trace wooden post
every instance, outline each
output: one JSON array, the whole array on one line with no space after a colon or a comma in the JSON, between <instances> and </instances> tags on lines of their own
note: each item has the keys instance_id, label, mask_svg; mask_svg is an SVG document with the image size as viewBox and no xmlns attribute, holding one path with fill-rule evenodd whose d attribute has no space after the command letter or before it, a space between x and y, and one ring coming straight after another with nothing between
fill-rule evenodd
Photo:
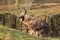
<instances>
[{"instance_id":1,"label":"wooden post","mask_svg":"<svg viewBox=\"0 0 60 40\"><path fill-rule=\"evenodd\" d=\"M21 28L20 28L22 32L22 20L21 22Z\"/></svg>"},{"instance_id":2,"label":"wooden post","mask_svg":"<svg viewBox=\"0 0 60 40\"><path fill-rule=\"evenodd\" d=\"M47 23L49 23L49 16L45 16L47 17L45 18Z\"/></svg>"}]
</instances>

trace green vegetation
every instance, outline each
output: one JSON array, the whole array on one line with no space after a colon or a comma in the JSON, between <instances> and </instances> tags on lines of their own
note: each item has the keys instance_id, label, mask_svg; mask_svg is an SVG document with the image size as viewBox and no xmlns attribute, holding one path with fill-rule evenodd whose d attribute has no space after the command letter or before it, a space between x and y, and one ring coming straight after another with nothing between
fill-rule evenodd
<instances>
[{"instance_id":1,"label":"green vegetation","mask_svg":"<svg viewBox=\"0 0 60 40\"><path fill-rule=\"evenodd\" d=\"M60 14L60 3L59 2L60 2L60 0L54 0L52 1L52 0L34 0L34 2L33 3L38 3L38 5L35 5L33 7L35 7L35 9L29 10L27 12L28 15L30 13L30 15L32 15L32 16L38 16L44 18L46 16L48 17L48 16L50 17L54 15ZM48 37L48 38L40 38L35 36L28 35L30 34L24 33L19 30L13 29L5 26L0 25L0 40L60 40L60 38L50 38ZM7 6L2 6L0 7L0 14L3 14L7 12L7 13L10 13L17 16L18 17L20 16L21 10L20 9L16 9L16 5L13 5L13 6L12 5L11 6L8 6L8 9ZM7 21L6 21L6 24L8 26L9 23L9 26L16 23L13 22L15 17L13 18L12 16L6 16L6 19ZM47 6L48 5L48 3L52 3L53 4L53 3L58 3L57 5L54 6L54 5L52 6L52 5ZM40 3L43 3L43 6L40 5ZM17 22L18 26L17 27L21 24L18 23ZM47 5L44 4L44 3L47 3ZM8 21L7 19L9 19ZM60 25L60 22L59 25ZM10 20L10 19L12 19ZM21 1L21 0L20 0ZM36 6L36 7L35 6ZM11 17L11 18L10 18ZM9 18L10 18L10 19ZM5 21L5 20L4 20ZM59 26L60 27L60 26Z\"/></svg>"},{"instance_id":2,"label":"green vegetation","mask_svg":"<svg viewBox=\"0 0 60 40\"><path fill-rule=\"evenodd\" d=\"M0 25L0 40L60 40L59 38L41 38L34 36L29 35L26 33L20 32L19 30L8 28L10 27Z\"/></svg>"},{"instance_id":3,"label":"green vegetation","mask_svg":"<svg viewBox=\"0 0 60 40\"><path fill-rule=\"evenodd\" d=\"M21 32L18 30L12 29L8 27L4 26L1 25L0 28L0 40L37 40L35 39L39 40L39 38L33 36L33 37L25 33Z\"/></svg>"}]
</instances>

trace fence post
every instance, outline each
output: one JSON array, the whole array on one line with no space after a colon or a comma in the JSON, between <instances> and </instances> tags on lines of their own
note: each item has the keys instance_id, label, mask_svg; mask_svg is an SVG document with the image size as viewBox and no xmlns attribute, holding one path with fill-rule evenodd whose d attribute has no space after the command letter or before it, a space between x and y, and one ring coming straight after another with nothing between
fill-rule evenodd
<instances>
[{"instance_id":1,"label":"fence post","mask_svg":"<svg viewBox=\"0 0 60 40\"><path fill-rule=\"evenodd\" d=\"M21 32L22 30L22 24L23 22L21 20L21 24L20 28L21 26Z\"/></svg>"},{"instance_id":2,"label":"fence post","mask_svg":"<svg viewBox=\"0 0 60 40\"><path fill-rule=\"evenodd\" d=\"M49 24L49 16L45 16L47 17L45 18L47 23Z\"/></svg>"}]
</instances>

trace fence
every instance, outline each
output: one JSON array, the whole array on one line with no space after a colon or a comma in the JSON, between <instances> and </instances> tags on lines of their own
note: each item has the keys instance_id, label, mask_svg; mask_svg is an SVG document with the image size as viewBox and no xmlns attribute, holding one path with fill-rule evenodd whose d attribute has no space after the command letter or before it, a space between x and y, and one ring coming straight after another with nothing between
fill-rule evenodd
<instances>
[{"instance_id":1,"label":"fence","mask_svg":"<svg viewBox=\"0 0 60 40\"><path fill-rule=\"evenodd\" d=\"M0 14L0 24L5 25L9 27L18 29L24 32L29 33L29 32L31 29L30 28L28 29L27 25L26 25L22 23L21 25L21 23L17 17L16 16L9 13L4 13L6 14ZM53 15L52 17L48 16L42 16L43 19L49 24L51 28L54 27L57 29L54 31L58 30L56 31L60 32L60 15L59 14L57 15ZM17 19L18 19L18 20L17 21Z\"/></svg>"}]
</instances>

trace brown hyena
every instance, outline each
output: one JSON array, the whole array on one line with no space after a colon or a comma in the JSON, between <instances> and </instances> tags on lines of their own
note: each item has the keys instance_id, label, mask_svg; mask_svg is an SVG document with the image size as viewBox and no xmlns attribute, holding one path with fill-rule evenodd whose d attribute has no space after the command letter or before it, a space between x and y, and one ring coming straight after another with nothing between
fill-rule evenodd
<instances>
[{"instance_id":1,"label":"brown hyena","mask_svg":"<svg viewBox=\"0 0 60 40\"><path fill-rule=\"evenodd\" d=\"M48 23L47 23L43 20L41 18L37 17L38 18L34 18L30 20L29 26L34 30L36 35L41 36L48 36L50 31L50 27L49 27Z\"/></svg>"},{"instance_id":2,"label":"brown hyena","mask_svg":"<svg viewBox=\"0 0 60 40\"><path fill-rule=\"evenodd\" d=\"M21 21L28 26L28 29L30 29L30 33L28 34L32 35L33 33L33 35L42 36L47 36L49 33L49 27L48 23L45 22L45 21L38 17L30 17L27 15L23 16L18 17L23 20Z\"/></svg>"}]
</instances>

